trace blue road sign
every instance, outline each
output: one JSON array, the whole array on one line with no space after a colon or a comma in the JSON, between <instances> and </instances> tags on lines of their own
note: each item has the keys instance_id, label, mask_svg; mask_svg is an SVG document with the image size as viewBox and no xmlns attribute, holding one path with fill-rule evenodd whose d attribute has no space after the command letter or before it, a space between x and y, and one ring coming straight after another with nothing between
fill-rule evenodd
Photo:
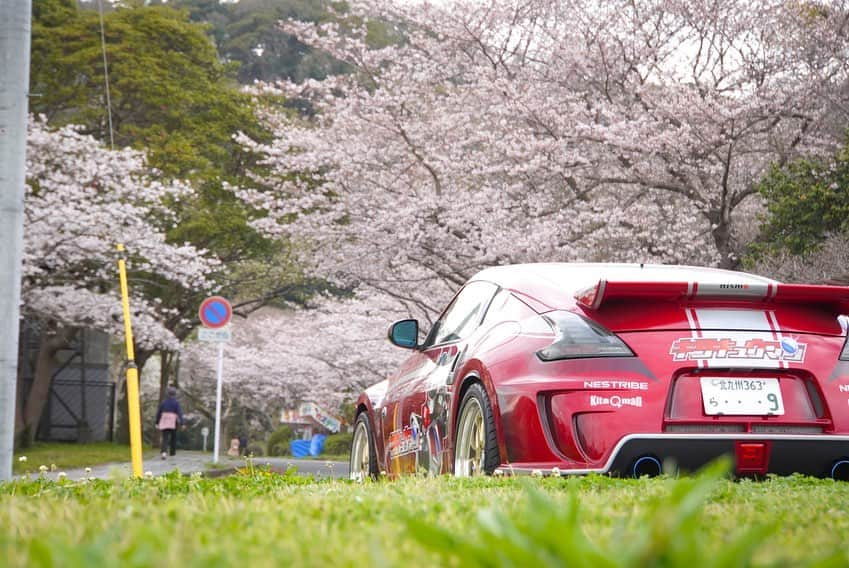
<instances>
[{"instance_id":1,"label":"blue road sign","mask_svg":"<svg viewBox=\"0 0 849 568\"><path fill-rule=\"evenodd\" d=\"M214 296L205 299L201 304L199 310L199 318L202 324L207 328L212 329L216 329L224 327L229 323L232 316L232 308L228 300L219 296Z\"/></svg>"}]
</instances>

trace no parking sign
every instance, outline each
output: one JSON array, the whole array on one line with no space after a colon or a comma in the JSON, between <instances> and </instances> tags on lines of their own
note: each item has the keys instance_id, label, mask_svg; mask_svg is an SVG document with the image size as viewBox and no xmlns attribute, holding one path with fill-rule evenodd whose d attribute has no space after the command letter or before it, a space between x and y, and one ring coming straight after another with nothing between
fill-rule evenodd
<instances>
[{"instance_id":1,"label":"no parking sign","mask_svg":"<svg viewBox=\"0 0 849 568\"><path fill-rule=\"evenodd\" d=\"M211 341L219 343L217 367L215 423L214 440L214 451L213 462L218 464L218 459L220 443L220 427L224 342L230 340L229 328L225 329L232 317L232 308L228 300L220 296L213 296L205 299L201 304L198 312L199 318L205 329L199 330L198 339L202 341Z\"/></svg>"},{"instance_id":2,"label":"no parking sign","mask_svg":"<svg viewBox=\"0 0 849 568\"><path fill-rule=\"evenodd\" d=\"M229 324L232 316L232 308L228 300L220 296L213 296L207 298L201 303L198 314L201 322L206 328L213 329L221 328Z\"/></svg>"}]
</instances>

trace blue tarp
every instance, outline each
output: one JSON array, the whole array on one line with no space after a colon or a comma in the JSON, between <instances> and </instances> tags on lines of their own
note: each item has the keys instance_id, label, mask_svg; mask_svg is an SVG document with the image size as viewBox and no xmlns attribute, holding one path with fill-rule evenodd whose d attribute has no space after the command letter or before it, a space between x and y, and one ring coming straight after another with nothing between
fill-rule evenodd
<instances>
[{"instance_id":1,"label":"blue tarp","mask_svg":"<svg viewBox=\"0 0 849 568\"><path fill-rule=\"evenodd\" d=\"M311 456L316 456L320 455L323 451L324 443L326 435L322 434L316 434L311 440L309 452Z\"/></svg>"},{"instance_id":2,"label":"blue tarp","mask_svg":"<svg viewBox=\"0 0 849 568\"><path fill-rule=\"evenodd\" d=\"M311 440L293 440L290 444L291 452L293 457L307 457L310 453Z\"/></svg>"},{"instance_id":3,"label":"blue tarp","mask_svg":"<svg viewBox=\"0 0 849 568\"><path fill-rule=\"evenodd\" d=\"M324 442L327 435L317 434L310 440L293 440L290 444L291 452L293 457L297 457L318 456L323 452Z\"/></svg>"}]
</instances>

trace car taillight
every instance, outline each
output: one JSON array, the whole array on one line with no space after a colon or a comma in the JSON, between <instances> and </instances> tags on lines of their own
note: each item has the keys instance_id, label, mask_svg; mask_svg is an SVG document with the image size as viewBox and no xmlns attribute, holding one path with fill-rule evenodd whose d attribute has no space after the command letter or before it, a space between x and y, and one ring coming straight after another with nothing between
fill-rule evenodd
<instances>
[{"instance_id":1,"label":"car taillight","mask_svg":"<svg viewBox=\"0 0 849 568\"><path fill-rule=\"evenodd\" d=\"M838 317L838 318L843 334L847 336L844 344L843 348L839 357L840 360L849 361L849 316L842 315Z\"/></svg>"},{"instance_id":2,"label":"car taillight","mask_svg":"<svg viewBox=\"0 0 849 568\"><path fill-rule=\"evenodd\" d=\"M555 311L543 314L543 317L553 329L556 337L554 342L545 348L538 351L537 355L544 361L578 358L634 356L633 353L623 341L614 334L600 325L577 314L565 311Z\"/></svg>"}]
</instances>

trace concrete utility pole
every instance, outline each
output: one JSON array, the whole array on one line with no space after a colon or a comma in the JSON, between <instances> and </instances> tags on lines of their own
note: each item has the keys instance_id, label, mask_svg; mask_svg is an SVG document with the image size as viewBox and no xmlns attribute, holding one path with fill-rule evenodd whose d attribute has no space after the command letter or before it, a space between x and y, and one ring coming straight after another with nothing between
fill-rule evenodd
<instances>
[{"instance_id":1,"label":"concrete utility pole","mask_svg":"<svg viewBox=\"0 0 849 568\"><path fill-rule=\"evenodd\" d=\"M14 438L21 284L21 269L23 238L23 210L25 175L25 158L27 127L31 26L31 0L0 0L0 480L11 480Z\"/></svg>"}]
</instances>

